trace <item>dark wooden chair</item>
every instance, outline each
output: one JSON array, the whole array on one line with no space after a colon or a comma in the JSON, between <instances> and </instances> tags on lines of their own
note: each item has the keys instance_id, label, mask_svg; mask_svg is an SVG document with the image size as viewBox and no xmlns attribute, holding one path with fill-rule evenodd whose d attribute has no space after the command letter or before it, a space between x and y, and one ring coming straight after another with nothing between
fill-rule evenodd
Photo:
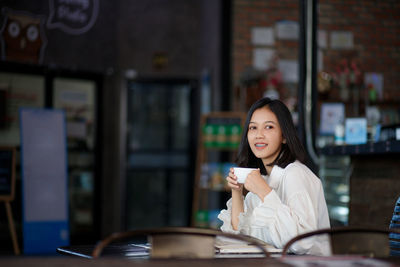
<instances>
[{"instance_id":1,"label":"dark wooden chair","mask_svg":"<svg viewBox=\"0 0 400 267\"><path fill-rule=\"evenodd\" d=\"M352 254L361 255L369 257L389 257L390 254L389 237L392 233L400 234L399 229L377 229L371 228L349 227L339 227L337 228L332 228L322 229L298 235L286 243L282 252L282 256L288 254L290 247L295 243L306 238L317 236L326 235L330 238L331 249L332 255L347 255Z\"/></svg>"},{"instance_id":2,"label":"dark wooden chair","mask_svg":"<svg viewBox=\"0 0 400 267\"><path fill-rule=\"evenodd\" d=\"M115 233L109 236L98 243L93 250L92 254L92 258L97 258L101 256L103 249L112 243L130 240L140 237L148 237L151 249L150 250L150 258L215 258L215 238L219 236L242 241L259 248L260 252L269 258L269 253L265 248L263 243L256 239L246 235L239 235L227 233L218 230L198 228L174 227L168 227L165 228L137 230Z\"/></svg>"},{"instance_id":3,"label":"dark wooden chair","mask_svg":"<svg viewBox=\"0 0 400 267\"><path fill-rule=\"evenodd\" d=\"M400 235L399 233L391 232L389 236L390 248L390 255L393 256L399 257L400 255ZM392 230L395 229L399 229L400 231L400 197L399 197L396 202L393 213L389 228Z\"/></svg>"}]
</instances>

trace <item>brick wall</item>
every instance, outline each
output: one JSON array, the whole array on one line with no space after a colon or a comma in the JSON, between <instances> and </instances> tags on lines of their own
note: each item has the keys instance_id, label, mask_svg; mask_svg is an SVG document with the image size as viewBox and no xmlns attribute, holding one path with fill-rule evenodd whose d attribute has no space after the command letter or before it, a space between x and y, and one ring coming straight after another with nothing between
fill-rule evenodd
<instances>
[{"instance_id":1,"label":"brick wall","mask_svg":"<svg viewBox=\"0 0 400 267\"><path fill-rule=\"evenodd\" d=\"M254 47L251 43L251 27L273 27L278 20L291 20L298 21L299 13L298 0L267 1L263 0L235 0L233 6L233 79L236 83L240 78L241 74L248 68L252 66L252 50ZM286 51L285 55L293 58L293 55L297 56L297 42L283 43L277 43L271 48L281 49Z\"/></svg>"},{"instance_id":2,"label":"brick wall","mask_svg":"<svg viewBox=\"0 0 400 267\"><path fill-rule=\"evenodd\" d=\"M297 0L268 1L263 0L235 0L233 6L233 23L232 58L232 70L233 86L236 87L242 83L249 76L262 76L261 72L252 70L252 54L254 48L268 48L275 49L278 55L283 59L297 60L298 56L298 42L290 40L279 40L275 39L275 44L271 46L256 46L251 43L251 31L253 27L273 27L277 21L283 20L298 21L299 13L299 5ZM235 88L234 90L234 108L246 110L253 101L262 96L265 88L258 84L249 85L247 82L245 86L252 86L252 89L247 90L247 102L245 106L239 107L235 104L236 100L241 97Z\"/></svg>"},{"instance_id":3,"label":"brick wall","mask_svg":"<svg viewBox=\"0 0 400 267\"><path fill-rule=\"evenodd\" d=\"M323 59L323 71L330 73L335 73L339 64L342 59L355 59L362 72L373 72L382 73L384 77L384 91L382 101L393 102L400 102L400 91L397 86L400 82L400 24L400 2L395 0L384 0L380 1L372 0L319 0L318 5L318 17L319 29L327 32L327 48L321 48ZM299 0L270 1L260 0L235 0L233 6L233 17L232 64L233 85L237 87L252 68L252 50L258 46L251 45L251 27L273 27L278 20L289 20L298 21L299 15ZM354 48L350 49L332 49L329 45L329 38L332 31L348 31L353 33ZM275 40L275 45L266 47L276 49L281 59L298 59L298 41L290 41Z\"/></svg>"},{"instance_id":4,"label":"brick wall","mask_svg":"<svg viewBox=\"0 0 400 267\"><path fill-rule=\"evenodd\" d=\"M319 2L319 28L328 32L335 31L351 31L354 36L354 49L346 51L327 49L323 49L324 55L323 61L325 70L330 71L334 71L340 59L344 57L352 57L358 60L360 67L363 72L375 72L382 73L384 77L384 89L383 100L388 101L400 101L400 91L398 88L400 81L400 15L400 2L395 0L385 0L381 1L367 0L355 0L351 1L341 0L323 0Z\"/></svg>"}]
</instances>

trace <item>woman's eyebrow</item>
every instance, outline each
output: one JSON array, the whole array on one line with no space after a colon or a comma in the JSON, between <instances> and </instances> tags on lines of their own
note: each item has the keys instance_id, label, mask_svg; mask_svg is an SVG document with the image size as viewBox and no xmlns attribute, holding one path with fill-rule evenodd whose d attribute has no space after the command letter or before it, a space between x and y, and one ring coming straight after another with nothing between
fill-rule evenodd
<instances>
[{"instance_id":1,"label":"woman's eyebrow","mask_svg":"<svg viewBox=\"0 0 400 267\"><path fill-rule=\"evenodd\" d=\"M261 124L274 123L272 124L277 124L277 122L273 121L265 121ZM257 122L251 121L248 123L250 124L254 123L252 124L259 124Z\"/></svg>"}]
</instances>

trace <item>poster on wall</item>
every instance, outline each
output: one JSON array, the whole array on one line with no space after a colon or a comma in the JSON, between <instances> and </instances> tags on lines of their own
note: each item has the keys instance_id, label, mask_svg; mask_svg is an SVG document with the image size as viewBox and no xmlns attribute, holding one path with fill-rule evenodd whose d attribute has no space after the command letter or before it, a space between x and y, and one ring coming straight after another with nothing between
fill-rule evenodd
<instances>
[{"instance_id":1,"label":"poster on wall","mask_svg":"<svg viewBox=\"0 0 400 267\"><path fill-rule=\"evenodd\" d=\"M273 28L269 27L253 27L251 30L251 40L253 45L274 45L275 41Z\"/></svg>"},{"instance_id":2,"label":"poster on wall","mask_svg":"<svg viewBox=\"0 0 400 267\"><path fill-rule=\"evenodd\" d=\"M43 76L35 75L29 75L13 73L0 72L0 90L2 91L4 106L2 106L2 123L0 129L0 145L5 146L19 146L20 142L19 119L19 108L24 107L37 107L39 108L44 107L45 81Z\"/></svg>"},{"instance_id":3,"label":"poster on wall","mask_svg":"<svg viewBox=\"0 0 400 267\"><path fill-rule=\"evenodd\" d=\"M56 253L56 247L69 245L69 233L67 161L67 148L65 131L65 113L61 110L56 110L33 108L23 108L20 110L21 152L22 189L23 223L23 232L24 254Z\"/></svg>"},{"instance_id":4,"label":"poster on wall","mask_svg":"<svg viewBox=\"0 0 400 267\"><path fill-rule=\"evenodd\" d=\"M53 104L54 108L65 110L66 114L67 137L71 141L69 145L72 145L74 140L85 144L89 148L93 148L94 144L94 139L95 127L94 123L95 119L95 100L96 84L94 81L78 79L62 78L56 78L54 81L54 85Z\"/></svg>"},{"instance_id":5,"label":"poster on wall","mask_svg":"<svg viewBox=\"0 0 400 267\"><path fill-rule=\"evenodd\" d=\"M254 69L259 70L267 70L270 66L270 64L275 55L275 51L274 49L264 48L255 48L257 49L253 49L253 65Z\"/></svg>"},{"instance_id":6,"label":"poster on wall","mask_svg":"<svg viewBox=\"0 0 400 267\"><path fill-rule=\"evenodd\" d=\"M280 59L278 65L279 69L283 75L283 78L284 82L289 83L297 83L299 79L298 74L298 61L296 60L284 60Z\"/></svg>"},{"instance_id":7,"label":"poster on wall","mask_svg":"<svg viewBox=\"0 0 400 267\"><path fill-rule=\"evenodd\" d=\"M331 49L353 49L354 45L353 38L353 33L349 31L332 31L330 35L330 45Z\"/></svg>"},{"instance_id":8,"label":"poster on wall","mask_svg":"<svg viewBox=\"0 0 400 267\"><path fill-rule=\"evenodd\" d=\"M297 21L285 20L281 20L283 21L278 21L275 25L276 34L278 39L283 40L298 40L299 36L299 25Z\"/></svg>"}]
</instances>

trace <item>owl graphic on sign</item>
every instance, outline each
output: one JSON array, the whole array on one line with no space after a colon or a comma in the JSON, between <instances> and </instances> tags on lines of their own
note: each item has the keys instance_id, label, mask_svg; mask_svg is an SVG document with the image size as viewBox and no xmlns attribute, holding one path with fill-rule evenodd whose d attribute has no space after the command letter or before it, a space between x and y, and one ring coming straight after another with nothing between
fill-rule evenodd
<instances>
[{"instance_id":1,"label":"owl graphic on sign","mask_svg":"<svg viewBox=\"0 0 400 267\"><path fill-rule=\"evenodd\" d=\"M1 58L3 61L7 61L42 64L45 47L47 43L44 28L44 17L40 15L34 15L26 12L16 11L3 7L2 12L4 19L0 32L1 54Z\"/></svg>"}]
</instances>

